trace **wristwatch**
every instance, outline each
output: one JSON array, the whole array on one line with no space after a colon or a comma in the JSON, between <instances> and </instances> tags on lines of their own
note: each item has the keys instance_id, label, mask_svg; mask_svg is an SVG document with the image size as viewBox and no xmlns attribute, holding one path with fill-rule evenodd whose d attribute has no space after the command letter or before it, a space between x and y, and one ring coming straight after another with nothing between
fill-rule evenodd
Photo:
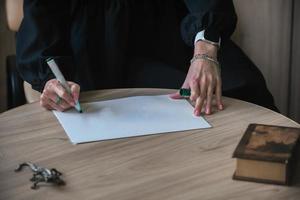
<instances>
[{"instance_id":1,"label":"wristwatch","mask_svg":"<svg viewBox=\"0 0 300 200\"><path fill-rule=\"evenodd\" d=\"M218 41L213 41L209 39L206 39L205 34L206 36L206 34L205 30L201 30L203 31L198 32L195 37L194 44L200 40L207 43L218 47L219 48L220 48L221 42L221 38L219 37Z\"/></svg>"}]
</instances>

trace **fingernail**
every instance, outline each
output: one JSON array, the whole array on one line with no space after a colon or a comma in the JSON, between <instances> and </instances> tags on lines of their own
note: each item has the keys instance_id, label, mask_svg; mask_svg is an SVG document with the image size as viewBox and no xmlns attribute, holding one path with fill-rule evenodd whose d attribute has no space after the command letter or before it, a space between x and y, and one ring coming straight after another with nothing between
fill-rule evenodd
<instances>
[{"instance_id":1,"label":"fingernail","mask_svg":"<svg viewBox=\"0 0 300 200\"><path fill-rule=\"evenodd\" d=\"M224 108L224 107L221 103L219 106L219 110L223 110Z\"/></svg>"},{"instance_id":2,"label":"fingernail","mask_svg":"<svg viewBox=\"0 0 300 200\"><path fill-rule=\"evenodd\" d=\"M194 113L195 116L200 116L200 114L199 110L195 110Z\"/></svg>"},{"instance_id":3,"label":"fingernail","mask_svg":"<svg viewBox=\"0 0 300 200\"><path fill-rule=\"evenodd\" d=\"M206 108L206 114L209 115L210 113L210 109L208 108Z\"/></svg>"}]
</instances>

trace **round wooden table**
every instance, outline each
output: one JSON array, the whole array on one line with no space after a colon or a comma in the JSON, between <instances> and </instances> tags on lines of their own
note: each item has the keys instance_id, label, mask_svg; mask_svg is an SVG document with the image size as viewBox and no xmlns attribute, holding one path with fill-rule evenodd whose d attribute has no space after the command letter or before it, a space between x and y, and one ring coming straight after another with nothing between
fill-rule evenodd
<instances>
[{"instance_id":1,"label":"round wooden table","mask_svg":"<svg viewBox=\"0 0 300 200\"><path fill-rule=\"evenodd\" d=\"M249 123L257 123L299 127L300 125L284 116L259 106L238 100L224 97L225 110L205 117L214 128L165 134L105 141L75 145L71 144L64 131L52 112L46 110L40 107L38 103L28 104L5 112L0 115L0 199L54 199L65 200L84 199L129 200L136 199L140 200L155 199L165 200L204 199L296 199L300 197L299 181L291 187L231 180L235 169L235 160L231 156ZM30 190L32 173L28 168L16 174L14 170L18 164L26 161L30 161L45 167L56 168L63 172L63 178L66 182L66 186L56 187L42 184L38 190ZM104 100L128 96L167 94L175 90L153 89L118 89L116 90L106 90L83 93L80 102Z\"/></svg>"}]
</instances>

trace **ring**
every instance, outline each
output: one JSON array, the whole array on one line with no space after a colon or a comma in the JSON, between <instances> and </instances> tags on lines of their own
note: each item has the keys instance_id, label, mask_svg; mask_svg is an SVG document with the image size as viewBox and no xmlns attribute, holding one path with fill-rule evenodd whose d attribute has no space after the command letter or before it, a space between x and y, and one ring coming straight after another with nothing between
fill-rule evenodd
<instances>
[{"instance_id":1,"label":"ring","mask_svg":"<svg viewBox=\"0 0 300 200\"><path fill-rule=\"evenodd\" d=\"M56 96L55 103L56 104L60 104L62 99L60 98L62 97Z\"/></svg>"}]
</instances>

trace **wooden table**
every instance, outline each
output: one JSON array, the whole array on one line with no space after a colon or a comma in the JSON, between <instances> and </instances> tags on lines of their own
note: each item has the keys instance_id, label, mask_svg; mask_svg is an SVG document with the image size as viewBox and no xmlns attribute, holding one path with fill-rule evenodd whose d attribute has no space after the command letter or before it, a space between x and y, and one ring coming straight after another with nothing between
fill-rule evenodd
<instances>
[{"instance_id":1,"label":"wooden table","mask_svg":"<svg viewBox=\"0 0 300 200\"><path fill-rule=\"evenodd\" d=\"M211 129L189 131L99 142L76 145L71 144L59 123L52 113L41 108L38 103L25 105L1 114L0 119L0 199L6 200L15 199L49 199L72 200L76 199L139 200L155 199L159 200L212 199L300 199L299 181L292 187L237 181L232 180L232 175L235 169L235 161L232 157L232 153L249 123L261 123L300 127L297 123L281 115L256 105L229 98L224 98L226 110L204 117L213 125ZM37 190L30 189L31 184L29 180L32 174L28 168L16 174L13 169L22 161L30 161L49 168L54 167L62 171L67 185L62 187L42 186ZM171 90L146 89L123 89L119 90L105 90L86 93L82 95L81 101L94 101L134 95L145 95L164 94L172 92ZM297 174L296 180L300 179Z\"/></svg>"}]
</instances>

